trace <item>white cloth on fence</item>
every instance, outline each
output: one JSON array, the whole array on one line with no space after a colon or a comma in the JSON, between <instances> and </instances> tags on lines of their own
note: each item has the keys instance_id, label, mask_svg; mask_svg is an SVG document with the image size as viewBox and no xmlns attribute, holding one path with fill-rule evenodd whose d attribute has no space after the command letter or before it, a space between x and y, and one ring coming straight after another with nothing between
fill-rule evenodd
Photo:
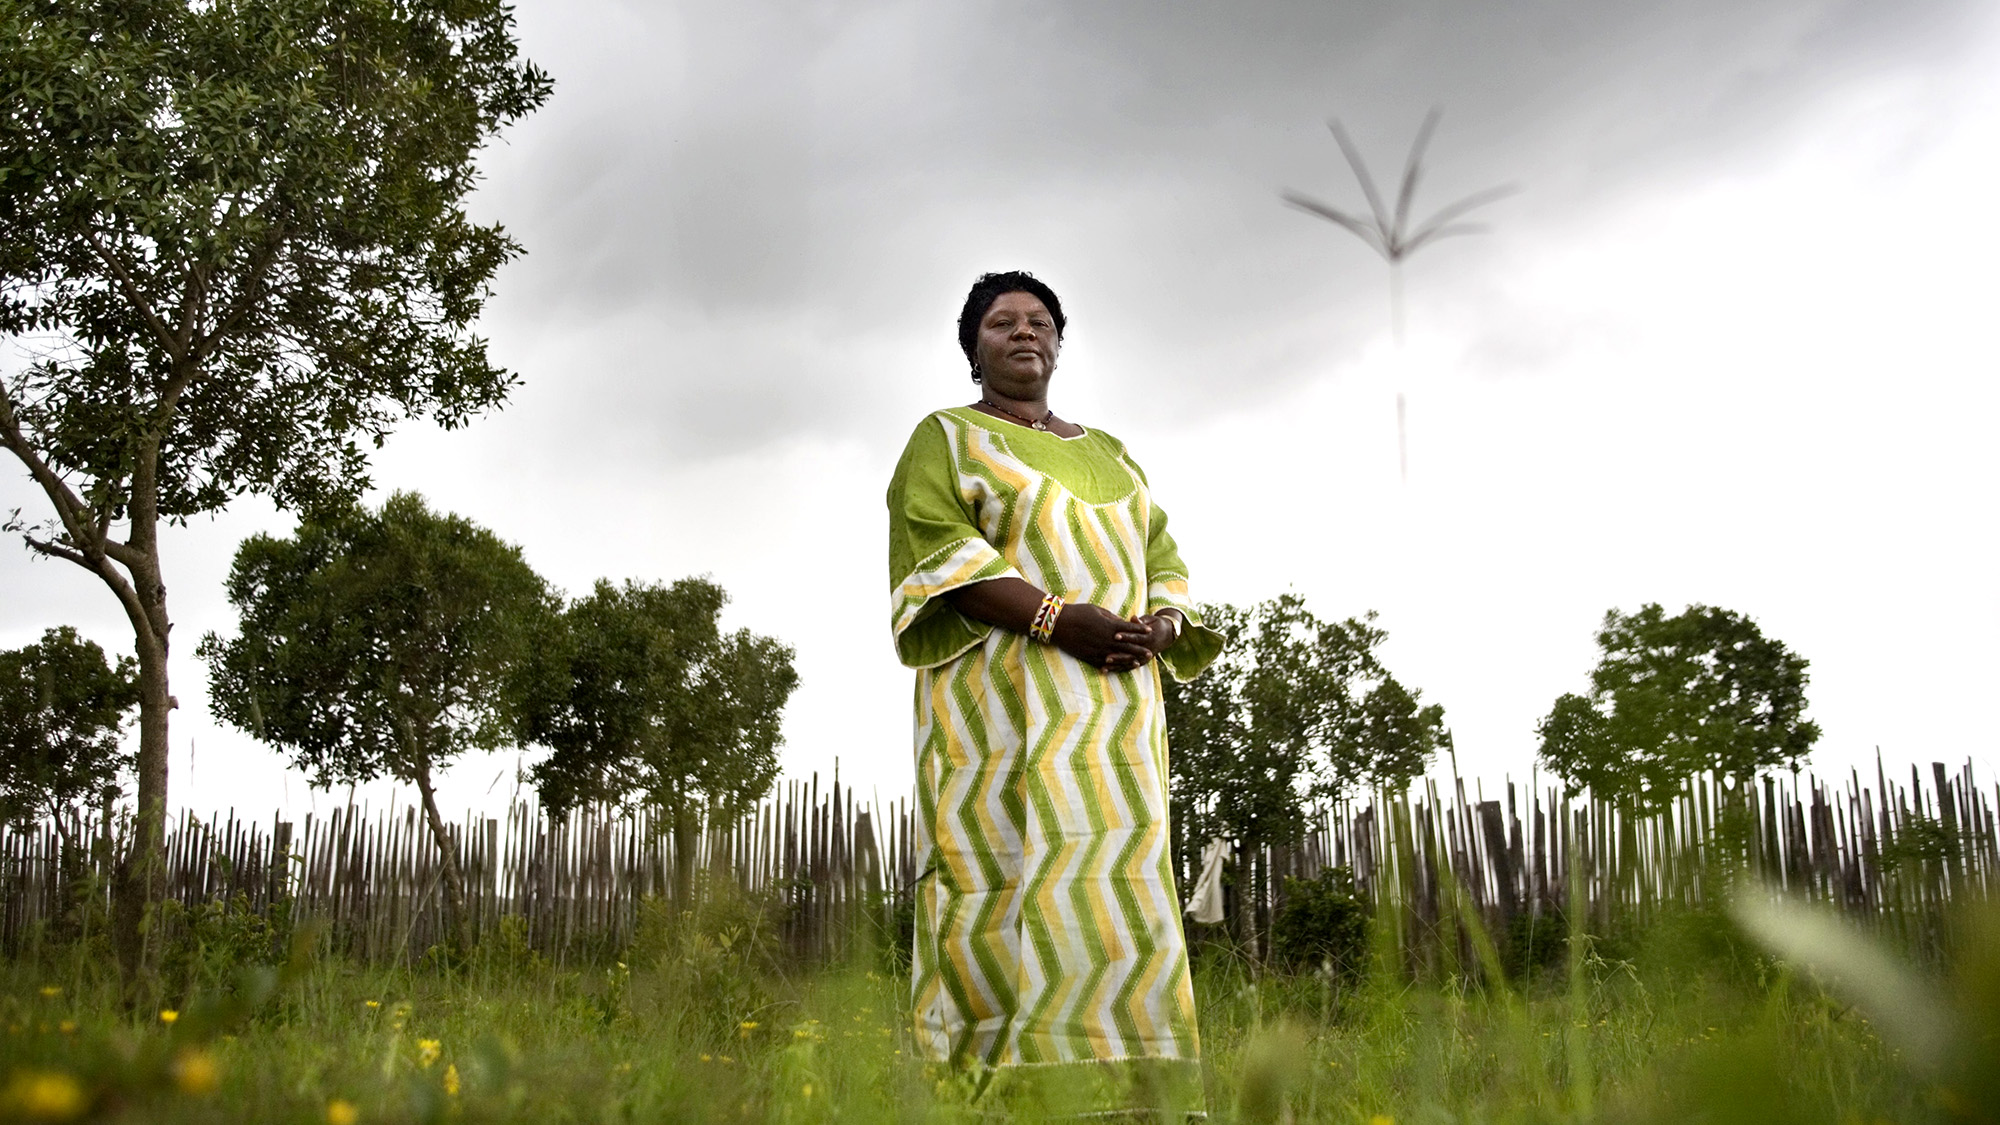
<instances>
[{"instance_id":1,"label":"white cloth on fence","mask_svg":"<svg viewBox=\"0 0 2000 1125\"><path fill-rule=\"evenodd\" d=\"M1219 923L1224 919L1224 899L1222 883L1222 867L1228 853L1228 843L1224 838L1214 837L1204 848L1201 869L1184 912L1192 916L1194 921L1205 924Z\"/></svg>"}]
</instances>

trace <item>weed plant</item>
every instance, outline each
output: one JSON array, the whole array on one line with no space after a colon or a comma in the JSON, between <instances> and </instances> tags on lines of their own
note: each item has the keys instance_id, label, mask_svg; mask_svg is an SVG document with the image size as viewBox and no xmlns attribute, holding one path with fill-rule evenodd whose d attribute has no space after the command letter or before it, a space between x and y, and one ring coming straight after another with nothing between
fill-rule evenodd
<instances>
[{"instance_id":1,"label":"weed plant","mask_svg":"<svg viewBox=\"0 0 2000 1125\"><path fill-rule=\"evenodd\" d=\"M0 1119L319 1123L484 1121L807 1122L963 1122L983 1119L975 1080L915 1057L904 973L880 938L902 928L891 913L839 964L804 964L783 948L771 904L717 891L689 914L651 904L639 936L617 959L582 968L550 965L513 925L461 956L433 955L408 966L360 966L333 955L311 923L263 930L219 907L168 955L170 991L158 1007L129 1008L104 951L83 937L0 965ZM1486 942L1453 970L1413 976L1388 942L1375 941L1363 971L1262 969L1225 945L1197 944L1192 960L1203 1042L1202 1089L1212 1121L1407 1122L1994 1122L1990 1073L2000 1073L2000 925L1989 917L1961 963L1924 978L1955 1014L1949 1054L1920 1063L1839 991L1751 944L1726 916L1688 914L1633 934L1591 934L1564 921L1559 944Z\"/></svg>"}]
</instances>

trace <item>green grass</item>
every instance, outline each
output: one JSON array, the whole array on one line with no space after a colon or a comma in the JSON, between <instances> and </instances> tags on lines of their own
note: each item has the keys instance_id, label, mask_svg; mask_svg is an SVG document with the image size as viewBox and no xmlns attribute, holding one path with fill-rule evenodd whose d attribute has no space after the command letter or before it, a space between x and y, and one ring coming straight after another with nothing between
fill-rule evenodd
<instances>
[{"instance_id":1,"label":"green grass","mask_svg":"<svg viewBox=\"0 0 2000 1125\"><path fill-rule=\"evenodd\" d=\"M36 957L0 963L0 1118L306 1122L446 1121L973 1121L970 1080L915 1058L903 976L882 956L813 969L791 966L750 916L725 912L679 928L661 915L620 962L584 970L550 967L516 942L497 941L456 963L370 969L317 952L304 934L283 972L240 972L248 951L213 932L167 959L165 999L128 1009L98 945L44 946ZM1744 947L1713 919L1690 918L1624 942L1616 957L1596 942L1517 989L1449 975L1419 983L1381 971L1356 982L1254 973L1239 961L1205 948L1195 960L1206 1103L1214 1120L1326 1122L1905 1122L1994 1120L1966 1071L1997 1060L1993 1021L1964 1027L1967 1054L1950 1069L1926 1071L1910 1062L1857 1010L1825 993L1804 974ZM1947 992L1993 1017L2000 942L1984 942Z\"/></svg>"}]
</instances>

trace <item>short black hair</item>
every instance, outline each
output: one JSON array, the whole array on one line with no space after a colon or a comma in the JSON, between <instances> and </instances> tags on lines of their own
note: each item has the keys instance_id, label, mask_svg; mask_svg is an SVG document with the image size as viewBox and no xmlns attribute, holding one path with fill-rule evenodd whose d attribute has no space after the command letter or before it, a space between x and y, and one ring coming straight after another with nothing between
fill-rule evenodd
<instances>
[{"instance_id":1,"label":"short black hair","mask_svg":"<svg viewBox=\"0 0 2000 1125\"><path fill-rule=\"evenodd\" d=\"M1062 336L1067 324L1059 299L1049 286L1024 270L982 274L974 283L967 297L958 322L958 330L961 347L969 362L976 363L975 351L979 325L985 314L998 297L1011 292L1027 292L1039 299L1047 308L1054 320L1058 341Z\"/></svg>"}]
</instances>

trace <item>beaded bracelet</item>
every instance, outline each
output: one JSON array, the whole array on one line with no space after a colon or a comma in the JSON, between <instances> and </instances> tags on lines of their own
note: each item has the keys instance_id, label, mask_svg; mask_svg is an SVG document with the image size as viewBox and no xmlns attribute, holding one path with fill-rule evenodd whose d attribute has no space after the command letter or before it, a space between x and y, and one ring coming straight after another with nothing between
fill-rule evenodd
<instances>
[{"instance_id":1,"label":"beaded bracelet","mask_svg":"<svg viewBox=\"0 0 2000 1125\"><path fill-rule=\"evenodd\" d=\"M1044 597L1031 622L1028 631L1029 638L1045 643L1051 642L1057 617L1065 604L1064 598L1054 594L1049 594Z\"/></svg>"}]
</instances>

